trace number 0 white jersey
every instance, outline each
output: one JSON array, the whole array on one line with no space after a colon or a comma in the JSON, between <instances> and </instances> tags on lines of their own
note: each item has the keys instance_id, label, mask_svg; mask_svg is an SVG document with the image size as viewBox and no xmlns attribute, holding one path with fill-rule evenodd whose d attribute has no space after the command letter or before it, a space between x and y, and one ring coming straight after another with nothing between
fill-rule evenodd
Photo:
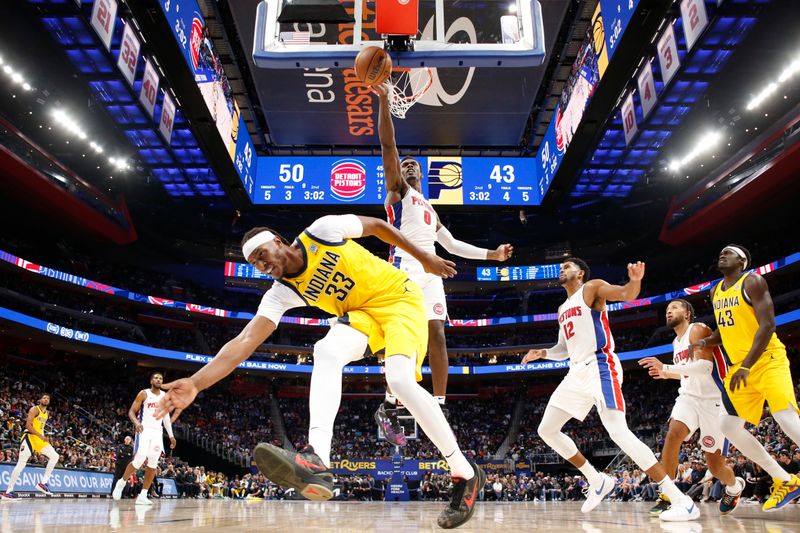
<instances>
[{"instance_id":1,"label":"number 0 white jersey","mask_svg":"<svg viewBox=\"0 0 800 533\"><path fill-rule=\"evenodd\" d=\"M158 420L154 417L159 400L165 396L164 391L161 391L157 394L152 393L151 389L145 389L146 397L142 404L139 413L139 420L145 431L157 431L160 433L162 430L163 424L162 420Z\"/></svg>"},{"instance_id":2,"label":"number 0 white jersey","mask_svg":"<svg viewBox=\"0 0 800 533\"><path fill-rule=\"evenodd\" d=\"M691 395L699 398L719 400L721 396L720 390L724 378L727 372L727 365L724 357L719 347L715 347L712 352L713 358L713 366L711 375L695 376L681 376L679 394ZM689 358L689 348L691 331L695 324L690 324L683 336L673 339L673 364L678 365L687 364L692 361Z\"/></svg>"},{"instance_id":3,"label":"number 0 white jersey","mask_svg":"<svg viewBox=\"0 0 800 533\"><path fill-rule=\"evenodd\" d=\"M414 189L409 187L404 197L399 201L386 207L388 222L396 228L410 241L425 251L435 254L436 231L438 219L434 210L425 197ZM408 253L392 245L389 260L396 267L410 263L414 263L422 269L418 261Z\"/></svg>"}]
</instances>

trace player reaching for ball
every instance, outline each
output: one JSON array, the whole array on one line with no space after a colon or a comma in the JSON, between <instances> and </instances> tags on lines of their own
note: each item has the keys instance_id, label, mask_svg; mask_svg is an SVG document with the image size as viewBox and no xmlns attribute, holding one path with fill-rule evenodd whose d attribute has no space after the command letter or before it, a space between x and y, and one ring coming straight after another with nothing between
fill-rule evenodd
<instances>
[{"instance_id":1,"label":"player reaching for ball","mask_svg":"<svg viewBox=\"0 0 800 533\"><path fill-rule=\"evenodd\" d=\"M387 82L373 87L380 99L378 126L387 190L385 205L389 222L412 242L427 252L435 253L434 243L438 242L450 253L467 259L505 261L513 255L513 247L509 244L502 244L494 250L480 248L456 239L441 223L437 214L421 192L421 168L419 162L410 157L399 158L389 103L390 89ZM425 272L420 262L402 249L392 246L389 261L422 287L428 321L429 339L428 350L433 381L433 394L440 406L445 404L449 365L444 330L447 308L442 278ZM405 444L405 436L397 418L396 397L388 390L385 401L374 415L389 442L399 445Z\"/></svg>"}]
</instances>

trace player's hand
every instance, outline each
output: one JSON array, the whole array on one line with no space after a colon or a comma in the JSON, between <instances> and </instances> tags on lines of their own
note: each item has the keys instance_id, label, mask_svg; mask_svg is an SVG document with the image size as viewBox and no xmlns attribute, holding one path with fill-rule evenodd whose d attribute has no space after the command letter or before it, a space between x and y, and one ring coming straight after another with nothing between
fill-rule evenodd
<instances>
[{"instance_id":1,"label":"player's hand","mask_svg":"<svg viewBox=\"0 0 800 533\"><path fill-rule=\"evenodd\" d=\"M640 261L635 262L637 263L629 263L627 267L628 269L628 276L631 281L640 281L643 279L645 272L645 263Z\"/></svg>"},{"instance_id":2,"label":"player's hand","mask_svg":"<svg viewBox=\"0 0 800 533\"><path fill-rule=\"evenodd\" d=\"M730 391L734 392L740 387L744 389L746 386L746 382L749 372L745 370L739 369L732 376L730 382Z\"/></svg>"},{"instance_id":3,"label":"player's hand","mask_svg":"<svg viewBox=\"0 0 800 533\"><path fill-rule=\"evenodd\" d=\"M496 248L498 249L489 252L487 259L496 261L503 262L507 260L512 257L513 253L513 246L510 244L502 244Z\"/></svg>"},{"instance_id":4,"label":"player's hand","mask_svg":"<svg viewBox=\"0 0 800 533\"><path fill-rule=\"evenodd\" d=\"M177 443L175 438L173 437L169 437L170 443L170 449L174 449L175 448Z\"/></svg>"},{"instance_id":5,"label":"player's hand","mask_svg":"<svg viewBox=\"0 0 800 533\"><path fill-rule=\"evenodd\" d=\"M135 425L135 429L136 433L142 433L143 429L143 425L140 423L136 423Z\"/></svg>"},{"instance_id":6,"label":"player's hand","mask_svg":"<svg viewBox=\"0 0 800 533\"><path fill-rule=\"evenodd\" d=\"M370 86L371 90L381 98L387 98L391 90L388 81Z\"/></svg>"},{"instance_id":7,"label":"player's hand","mask_svg":"<svg viewBox=\"0 0 800 533\"><path fill-rule=\"evenodd\" d=\"M437 256L429 253L424 258L422 262L425 271L443 278L453 278L457 272L455 268L455 263Z\"/></svg>"},{"instance_id":8,"label":"player's hand","mask_svg":"<svg viewBox=\"0 0 800 533\"><path fill-rule=\"evenodd\" d=\"M663 363L655 357L646 357L638 361L639 365L647 369L650 376L656 379L667 379L663 372Z\"/></svg>"},{"instance_id":9,"label":"player's hand","mask_svg":"<svg viewBox=\"0 0 800 533\"><path fill-rule=\"evenodd\" d=\"M188 378L184 378L165 384L163 384L161 388L168 391L166 395L159 401L158 406L156 410L155 417L160 420L163 416L167 416L174 409L184 409L190 405L196 397L199 392L196 386L192 380Z\"/></svg>"},{"instance_id":10,"label":"player's hand","mask_svg":"<svg viewBox=\"0 0 800 533\"><path fill-rule=\"evenodd\" d=\"M526 364L546 357L546 350L542 349L530 349L527 353L522 359L521 364Z\"/></svg>"}]
</instances>

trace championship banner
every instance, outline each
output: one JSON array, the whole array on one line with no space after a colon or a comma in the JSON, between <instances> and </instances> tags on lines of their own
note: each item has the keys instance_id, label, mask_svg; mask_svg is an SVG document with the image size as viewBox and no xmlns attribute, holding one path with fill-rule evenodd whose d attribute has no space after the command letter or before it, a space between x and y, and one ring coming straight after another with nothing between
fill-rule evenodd
<instances>
[{"instance_id":1,"label":"championship banner","mask_svg":"<svg viewBox=\"0 0 800 533\"><path fill-rule=\"evenodd\" d=\"M673 23L669 23L663 35L658 39L657 48L663 84L667 85L677 71L680 65L677 46L675 38Z\"/></svg>"},{"instance_id":2,"label":"championship banner","mask_svg":"<svg viewBox=\"0 0 800 533\"><path fill-rule=\"evenodd\" d=\"M708 18L704 0L682 0L680 7L682 16L683 25L687 46L687 50L691 50L708 24Z\"/></svg>"},{"instance_id":3,"label":"championship banner","mask_svg":"<svg viewBox=\"0 0 800 533\"><path fill-rule=\"evenodd\" d=\"M121 45L117 62L117 66L120 70L125 78L131 86L133 86L138 64L140 48L140 43L134 32L132 24L129 22L125 24L122 38Z\"/></svg>"},{"instance_id":4,"label":"championship banner","mask_svg":"<svg viewBox=\"0 0 800 533\"><path fill-rule=\"evenodd\" d=\"M96 32L105 46L107 50L110 50L116 17L117 8L118 8L116 0L95 0L92 10L90 22Z\"/></svg>"},{"instance_id":5,"label":"championship banner","mask_svg":"<svg viewBox=\"0 0 800 533\"><path fill-rule=\"evenodd\" d=\"M642 71L637 78L637 82L643 113L643 119L646 119L650 112L657 102L657 96L655 88L652 66L652 61L648 60L644 66Z\"/></svg>"},{"instance_id":6,"label":"championship banner","mask_svg":"<svg viewBox=\"0 0 800 533\"><path fill-rule=\"evenodd\" d=\"M57 468L53 470L48 485L55 495L87 495L110 496L114 477L113 473L87 470L78 470ZM26 466L16 482L15 491L21 493L29 492L39 494L34 487L42 480L45 469L40 467L32 466ZM0 463L0 486L6 487L16 463ZM163 497L178 497L177 488L174 479L157 478L164 486Z\"/></svg>"},{"instance_id":7,"label":"championship banner","mask_svg":"<svg viewBox=\"0 0 800 533\"><path fill-rule=\"evenodd\" d=\"M630 91L625 99L621 108L621 115L626 145L629 145L638 130L633 99L633 91Z\"/></svg>"}]
</instances>

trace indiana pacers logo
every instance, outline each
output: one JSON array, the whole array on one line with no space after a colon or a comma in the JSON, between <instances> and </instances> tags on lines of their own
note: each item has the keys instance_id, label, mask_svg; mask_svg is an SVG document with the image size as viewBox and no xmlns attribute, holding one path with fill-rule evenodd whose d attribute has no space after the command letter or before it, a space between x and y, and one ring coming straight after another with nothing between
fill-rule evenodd
<instances>
[{"instance_id":1,"label":"indiana pacers logo","mask_svg":"<svg viewBox=\"0 0 800 533\"><path fill-rule=\"evenodd\" d=\"M428 189L429 201L433 204L463 205L463 186L461 157L428 157Z\"/></svg>"}]
</instances>

